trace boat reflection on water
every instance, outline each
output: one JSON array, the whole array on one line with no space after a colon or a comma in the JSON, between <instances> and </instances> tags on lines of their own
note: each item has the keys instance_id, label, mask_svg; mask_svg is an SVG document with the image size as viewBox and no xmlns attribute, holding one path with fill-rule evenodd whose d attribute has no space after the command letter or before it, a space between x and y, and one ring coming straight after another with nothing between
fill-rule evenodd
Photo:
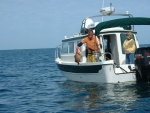
<instances>
[{"instance_id":1,"label":"boat reflection on water","mask_svg":"<svg viewBox=\"0 0 150 113\"><path fill-rule=\"evenodd\" d=\"M76 82L66 81L59 86L63 92L63 94L60 99L62 99L63 103L59 103L60 106L64 108L63 109L65 112L66 110L79 111L104 112L112 112L131 111L139 111L137 110L144 111L146 108L147 110L145 103L142 103L142 99L144 99L148 97L150 97L150 84L137 84L134 82L123 83L115 84L104 84L88 83L84 83ZM145 106L143 109L143 105ZM149 107L148 104L147 107Z\"/></svg>"}]
</instances>

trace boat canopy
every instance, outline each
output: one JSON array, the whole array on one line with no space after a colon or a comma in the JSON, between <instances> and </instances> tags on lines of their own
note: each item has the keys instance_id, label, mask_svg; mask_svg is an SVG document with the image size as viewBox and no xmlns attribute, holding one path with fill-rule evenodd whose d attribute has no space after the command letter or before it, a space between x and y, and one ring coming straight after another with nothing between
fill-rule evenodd
<instances>
[{"instance_id":1,"label":"boat canopy","mask_svg":"<svg viewBox=\"0 0 150 113\"><path fill-rule=\"evenodd\" d=\"M108 21L103 22L98 24L95 28L95 35L99 35L99 34L102 29L116 27L124 26L131 25L150 25L150 18L142 17L132 17L130 18L126 18L116 19Z\"/></svg>"}]
</instances>

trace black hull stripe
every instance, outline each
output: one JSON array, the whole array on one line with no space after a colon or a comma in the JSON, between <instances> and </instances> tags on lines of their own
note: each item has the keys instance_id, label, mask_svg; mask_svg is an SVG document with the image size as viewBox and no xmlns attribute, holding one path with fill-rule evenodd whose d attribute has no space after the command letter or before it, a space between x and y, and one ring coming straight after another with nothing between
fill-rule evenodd
<instances>
[{"instance_id":1,"label":"black hull stripe","mask_svg":"<svg viewBox=\"0 0 150 113\"><path fill-rule=\"evenodd\" d=\"M85 65L87 66L83 65L85 66L81 65L83 66L79 65L69 65L57 64L58 68L62 71L68 72L79 73L98 73L100 69L101 70L102 69L102 65L87 65L89 66Z\"/></svg>"}]
</instances>

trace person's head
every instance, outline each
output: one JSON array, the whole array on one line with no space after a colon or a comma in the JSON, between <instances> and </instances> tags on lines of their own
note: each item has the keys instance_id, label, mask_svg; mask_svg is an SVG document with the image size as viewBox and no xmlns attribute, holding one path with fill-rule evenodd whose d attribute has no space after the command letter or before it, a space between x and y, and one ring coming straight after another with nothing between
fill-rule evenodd
<instances>
[{"instance_id":1,"label":"person's head","mask_svg":"<svg viewBox=\"0 0 150 113\"><path fill-rule=\"evenodd\" d=\"M127 32L126 36L129 41L132 37L132 32Z\"/></svg>"},{"instance_id":2,"label":"person's head","mask_svg":"<svg viewBox=\"0 0 150 113\"><path fill-rule=\"evenodd\" d=\"M93 36L93 31L94 30L90 29L88 31L88 38L91 40Z\"/></svg>"}]
</instances>

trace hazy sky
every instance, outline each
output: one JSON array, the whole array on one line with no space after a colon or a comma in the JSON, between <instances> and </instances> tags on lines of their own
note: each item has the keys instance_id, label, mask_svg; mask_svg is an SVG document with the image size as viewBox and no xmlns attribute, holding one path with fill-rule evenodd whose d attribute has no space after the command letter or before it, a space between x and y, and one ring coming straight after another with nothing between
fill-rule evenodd
<instances>
[{"instance_id":1,"label":"hazy sky","mask_svg":"<svg viewBox=\"0 0 150 113\"><path fill-rule=\"evenodd\" d=\"M70 36L75 33L79 33L81 25L83 19L89 16L100 15L100 8L102 8L102 0L0 0L0 50L15 49L21 49L44 48L54 48L60 44L62 39L64 39L64 36ZM124 13L128 11L135 17L150 17L150 0L105 0L104 5L106 8L111 2L113 7L115 7L115 13ZM136 31L138 31L139 44L150 44L150 26L136 26Z\"/></svg>"}]
</instances>

